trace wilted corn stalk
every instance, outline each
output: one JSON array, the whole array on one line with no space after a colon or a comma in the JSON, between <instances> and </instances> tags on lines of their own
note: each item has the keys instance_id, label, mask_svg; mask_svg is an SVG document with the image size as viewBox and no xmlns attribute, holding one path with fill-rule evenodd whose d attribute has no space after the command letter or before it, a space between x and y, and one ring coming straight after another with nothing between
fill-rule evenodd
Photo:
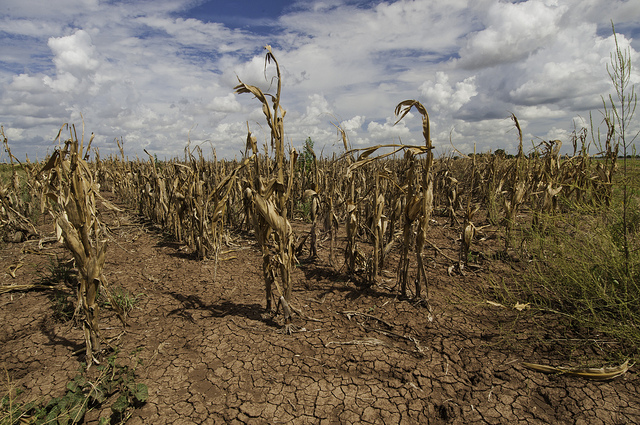
<instances>
[{"instance_id":1,"label":"wilted corn stalk","mask_svg":"<svg viewBox=\"0 0 640 425\"><path fill-rule=\"evenodd\" d=\"M459 264L458 264L460 272L463 273L464 268L468 263L469 252L474 238L476 234L476 227L472 221L475 214L479 209L481 205L476 205L472 208L472 193L469 193L467 200L467 205L465 211L461 239L461 246L459 256ZM477 165L475 151L474 147L474 154L472 158L472 166L471 173L472 175L470 188L471 186L472 190L475 186L475 180L481 176L477 173Z\"/></svg>"},{"instance_id":2,"label":"wilted corn stalk","mask_svg":"<svg viewBox=\"0 0 640 425\"><path fill-rule=\"evenodd\" d=\"M395 111L396 116L402 114L396 122L396 124L406 116L412 108L416 108L422 116L423 135L425 140L425 147L420 153L426 153L422 174L421 185L419 190L419 194L413 195L413 199L408 198L407 204L408 212L404 218L418 218L418 226L415 247L418 269L415 281L416 293L416 297L420 297L421 290L420 279L424 279L426 291L428 297L428 286L422 254L423 249L426 238L427 227L433 210L433 180L431 169L433 162L433 146L430 137L430 125L428 112L424 106L419 102L415 100L405 100L397 105ZM401 278L401 294L406 297L406 283L407 277L406 272ZM409 243L405 238L404 244ZM407 270L406 265L404 270Z\"/></svg>"},{"instance_id":3,"label":"wilted corn stalk","mask_svg":"<svg viewBox=\"0 0 640 425\"><path fill-rule=\"evenodd\" d=\"M575 194L575 203L582 203L591 187L590 170L591 159L589 155L589 145L586 141L587 137L587 129L585 128L578 132L574 130L571 136L571 141L573 145L573 154L571 158L563 162L561 166L561 182L564 188L564 198L569 199ZM578 142L580 142L580 149L578 152Z\"/></svg>"},{"instance_id":4,"label":"wilted corn stalk","mask_svg":"<svg viewBox=\"0 0 640 425\"><path fill-rule=\"evenodd\" d=\"M485 183L483 192L483 196L487 209L487 218L490 223L494 225L499 224L499 212L500 210L499 199L502 195L502 189L505 183L506 177L504 171L506 161L503 156L495 155L491 155L485 164L481 176L481 181Z\"/></svg>"},{"instance_id":5,"label":"wilted corn stalk","mask_svg":"<svg viewBox=\"0 0 640 425\"><path fill-rule=\"evenodd\" d=\"M327 210L325 216L324 227L324 231L329 233L330 240L329 259L329 264L333 267L335 267L334 254L336 239L336 235L338 227L338 219L334 210L334 199L337 199L336 178L336 170L335 161L331 161L331 168L324 174L325 182L324 186L326 189L326 206ZM335 158L335 152L334 154L334 160Z\"/></svg>"},{"instance_id":6,"label":"wilted corn stalk","mask_svg":"<svg viewBox=\"0 0 640 425\"><path fill-rule=\"evenodd\" d=\"M191 166L188 183L186 190L187 213L191 224L189 228L190 233L189 242L193 244L199 259L205 258L210 242L210 235L208 231L208 221L205 182L201 179L201 175L203 162L202 153L198 146L197 148L200 159L200 161L194 157L192 151L188 151L188 157L191 162Z\"/></svg>"},{"instance_id":7,"label":"wilted corn stalk","mask_svg":"<svg viewBox=\"0 0 640 425\"><path fill-rule=\"evenodd\" d=\"M96 207L96 198L100 198L98 186L84 157L89 151L93 134L84 150L84 134L79 142L75 127L71 127L71 138L64 142L64 146L56 150L40 172L46 173L47 179L43 194L46 199L46 208L54 219L57 232L73 255L80 274L78 293L78 304L76 308L76 316L82 320L86 345L86 359L88 367L93 361L98 362L95 356L101 351L101 339L99 325L99 306L96 299L104 279L102 273L107 247L105 232L98 218ZM102 200L105 205L117 210L114 206ZM59 138L62 131L62 127L57 137Z\"/></svg>"},{"instance_id":8,"label":"wilted corn stalk","mask_svg":"<svg viewBox=\"0 0 640 425\"><path fill-rule=\"evenodd\" d=\"M507 179L511 184L510 189L503 193L503 204L505 211L504 223L506 232L505 243L505 252L507 252L516 214L519 207L524 201L527 190L526 185L525 167L526 167L522 143L522 131L520 125L516 116L512 113L511 117L518 132L519 138L519 150L515 161L507 172Z\"/></svg>"},{"instance_id":9,"label":"wilted corn stalk","mask_svg":"<svg viewBox=\"0 0 640 425\"><path fill-rule=\"evenodd\" d=\"M355 187L360 168L385 158L405 149L421 149L415 147L392 144L387 144L346 152L344 156L350 158L353 152L362 151L358 159L347 167L345 174L348 184L349 196L346 202L347 212L346 228L347 232L347 245L345 249L345 261L348 273L353 274L359 270L359 263L368 262L369 275L367 284L371 284L379 267L379 262L384 254L379 252L383 250L384 218L383 214L384 206L384 197L377 192L374 198L373 212L370 216L371 230L374 237L374 251L367 261L364 256L358 249L356 241L358 230L358 220L357 216L358 204L361 200L357 197ZM379 149L392 148L393 150L375 157L370 156Z\"/></svg>"},{"instance_id":10,"label":"wilted corn stalk","mask_svg":"<svg viewBox=\"0 0 640 425\"><path fill-rule=\"evenodd\" d=\"M536 185L535 190L538 196L538 208L534 209L533 213L532 222L533 226L542 229L544 225L542 219L544 215L553 213L557 208L557 195L561 192L562 188L560 177L560 159L559 155L562 144L561 140L554 140L552 141L543 141L545 148L542 158L542 161L538 161L536 170L533 177L532 185Z\"/></svg>"},{"instance_id":11,"label":"wilted corn stalk","mask_svg":"<svg viewBox=\"0 0 640 425\"><path fill-rule=\"evenodd\" d=\"M20 242L32 235L37 235L38 233L32 221L27 217L31 207L31 202L24 203L20 195L20 183L17 171L13 159L17 160L11 153L8 142L2 127L0 127L0 134L3 141L3 145L9 156L12 169L12 177L10 185L0 180L0 238L16 242ZM37 183L35 176L31 176L32 171L24 166L23 168L27 175L26 184L30 193L29 196L33 200L36 196L32 194Z\"/></svg>"},{"instance_id":12,"label":"wilted corn stalk","mask_svg":"<svg viewBox=\"0 0 640 425\"><path fill-rule=\"evenodd\" d=\"M609 117L605 116L604 120L607 126L607 132L605 140L605 149L599 153L604 157L604 162L598 161L596 165L596 174L592 179L593 202L597 205L604 205L609 207L612 195L613 183L613 178L615 171L620 144L613 141L616 133L615 123Z\"/></svg>"},{"instance_id":13,"label":"wilted corn stalk","mask_svg":"<svg viewBox=\"0 0 640 425\"><path fill-rule=\"evenodd\" d=\"M312 226L310 232L310 237L309 256L313 258L317 257L317 233L316 226L320 205L320 201L319 194L315 190L311 189L307 189L304 193L304 199L308 202L310 202L310 218L312 222Z\"/></svg>"},{"instance_id":14,"label":"wilted corn stalk","mask_svg":"<svg viewBox=\"0 0 640 425\"><path fill-rule=\"evenodd\" d=\"M406 297L410 263L409 256L410 245L412 240L412 229L414 222L420 214L421 210L420 194L416 187L415 180L415 171L416 165L415 152L408 149L405 153L406 162L408 163L406 201L404 210L403 231L403 244L402 253L398 269L398 277L400 284L402 297Z\"/></svg>"},{"instance_id":15,"label":"wilted corn stalk","mask_svg":"<svg viewBox=\"0 0 640 425\"><path fill-rule=\"evenodd\" d=\"M375 182L375 202L373 212L371 229L373 236L373 252L369 280L370 285L375 283L384 255L383 249L384 245L384 230L386 222L386 218L383 213L384 209L385 201L384 195L380 191L380 173L376 173Z\"/></svg>"},{"instance_id":16,"label":"wilted corn stalk","mask_svg":"<svg viewBox=\"0 0 640 425\"><path fill-rule=\"evenodd\" d=\"M358 221L357 213L355 181L357 176L351 168L352 164L350 164L346 171L346 179L348 183L348 196L346 204L346 211L347 215L346 222L346 226L347 240L344 254L345 256L345 262L347 270L347 274L352 274L356 272L356 266L358 254L358 250L356 238L357 237ZM347 161L351 162L349 155Z\"/></svg>"},{"instance_id":17,"label":"wilted corn stalk","mask_svg":"<svg viewBox=\"0 0 640 425\"><path fill-rule=\"evenodd\" d=\"M286 323L290 320L288 303L290 299L292 289L291 272L295 259L293 250L294 236L287 215L287 202L291 190L293 174L297 153L293 150L290 156L290 169L288 182L284 182L284 126L283 121L286 111L280 106L281 86L281 75L279 65L272 52L271 47L267 45L266 63L274 62L277 75L277 90L275 95L265 94L257 87L246 84L239 80L239 84L235 87L236 93L252 93L262 104L262 109L271 131L271 146L276 155L276 177L268 181L262 178L256 141L249 131L246 144L253 150L254 174L248 181L248 190L244 192L251 206L252 220L263 255L263 272L265 281L267 304L267 310L271 312L272 304L271 283L275 282L280 294L280 301L283 305ZM273 231L277 244L275 256L272 257L269 251L269 236ZM276 270L280 272L281 289L275 280ZM272 106L268 103L270 98Z\"/></svg>"},{"instance_id":18,"label":"wilted corn stalk","mask_svg":"<svg viewBox=\"0 0 640 425\"><path fill-rule=\"evenodd\" d=\"M310 184L311 188L304 191L303 197L305 201L309 203L309 213L312 224L309 235L310 237L310 257L313 258L317 257L317 220L320 213L321 199L319 192L320 182L320 175L318 167L318 161L311 142L306 142L305 151L306 156L305 161L302 161L298 164L302 165L302 174L303 180L307 173L306 167L310 166L313 168L312 179ZM303 188L305 187L303 182ZM308 157L310 154L311 158Z\"/></svg>"},{"instance_id":19,"label":"wilted corn stalk","mask_svg":"<svg viewBox=\"0 0 640 425\"><path fill-rule=\"evenodd\" d=\"M216 278L217 273L218 255L220 250L224 228L224 222L225 212L227 208L229 195L235 183L238 172L248 164L249 160L245 158L223 179L219 181L215 187L208 196L205 202L204 210L209 212L209 205L212 204L211 211L208 220L210 220L208 232L210 236L210 244L209 249L213 250L215 254L215 258L214 281Z\"/></svg>"},{"instance_id":20,"label":"wilted corn stalk","mask_svg":"<svg viewBox=\"0 0 640 425\"><path fill-rule=\"evenodd\" d=\"M446 175L447 181L446 187L447 191L447 212L449 216L451 226L457 226L459 223L455 212L457 204L459 204L458 193L458 180L454 177L450 175Z\"/></svg>"},{"instance_id":21,"label":"wilted corn stalk","mask_svg":"<svg viewBox=\"0 0 640 425\"><path fill-rule=\"evenodd\" d=\"M159 173L156 164L155 158L145 149L144 151L149 156L151 165L152 175L150 176L145 188L145 194L149 197L151 205L149 218L163 227L165 227L167 215L169 214L166 185L166 181Z\"/></svg>"},{"instance_id":22,"label":"wilted corn stalk","mask_svg":"<svg viewBox=\"0 0 640 425\"><path fill-rule=\"evenodd\" d=\"M15 232L12 236L11 240L16 241L22 241L32 235L37 235L37 232L30 218L33 214L33 209L39 196L39 188L40 184L37 177L39 171L35 164L31 164L27 155L25 163L23 163L12 154L6 135L2 126L0 126L0 134L3 146L8 155L12 173L10 182L2 194L4 204L6 209L2 213L8 221L10 230ZM18 165L24 173L23 178L20 178L18 171Z\"/></svg>"},{"instance_id":23,"label":"wilted corn stalk","mask_svg":"<svg viewBox=\"0 0 640 425\"><path fill-rule=\"evenodd\" d=\"M345 249L345 262L348 274L353 274L356 270L356 266L358 255L358 251L356 239L357 235L358 220L357 217L357 208L353 199L350 199L347 205L347 218L346 223L347 241Z\"/></svg>"}]
</instances>

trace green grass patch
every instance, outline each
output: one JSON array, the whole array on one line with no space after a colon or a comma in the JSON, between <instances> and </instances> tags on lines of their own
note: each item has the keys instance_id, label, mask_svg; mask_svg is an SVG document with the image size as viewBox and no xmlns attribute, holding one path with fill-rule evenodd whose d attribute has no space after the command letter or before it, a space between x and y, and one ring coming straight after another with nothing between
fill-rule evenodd
<instances>
[{"instance_id":1,"label":"green grass patch","mask_svg":"<svg viewBox=\"0 0 640 425\"><path fill-rule=\"evenodd\" d=\"M493 296L503 304L530 303L534 310L556 315L559 328L580 330L591 338L605 336L616 341L608 354L613 358L630 357L640 358L640 252L638 248L638 226L627 224L631 249L629 259L625 257L622 241L621 197L615 194L611 208L573 205L571 212L543 217L538 226L526 228L524 243L530 261L525 273L513 276L507 285L504 280L495 281L492 288Z\"/></svg>"}]
</instances>

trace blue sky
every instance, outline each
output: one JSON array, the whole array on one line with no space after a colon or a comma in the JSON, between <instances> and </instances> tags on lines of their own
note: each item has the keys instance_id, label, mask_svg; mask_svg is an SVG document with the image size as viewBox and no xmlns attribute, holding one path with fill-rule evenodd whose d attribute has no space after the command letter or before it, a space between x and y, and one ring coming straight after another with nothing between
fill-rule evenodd
<instances>
[{"instance_id":1,"label":"blue sky","mask_svg":"<svg viewBox=\"0 0 640 425\"><path fill-rule=\"evenodd\" d=\"M269 137L259 103L250 96L232 93L238 78L268 91L274 68L264 66L264 45L270 44L282 67L286 141L298 149L309 136L325 154L343 149L333 124L341 124L355 148L387 143L423 144L419 116L409 116L395 127L394 107L404 99L419 99L428 110L432 121L432 138L439 154L458 151L517 150L517 137L509 117L513 111L520 120L527 149L543 140L560 139L568 149L571 130L587 125L591 111L597 125L601 120L602 97L613 91L605 68L614 47L610 21L616 24L620 46L630 51L633 62L632 83L640 83L640 2L600 0L543 0L509 1L488 0L356 1L343 0L259 1L204 1L183 0L121 1L77 0L4 0L0 6L0 120L15 156L41 159L53 150L53 140L63 122L81 125L83 115L86 131L96 133L95 145L103 156L118 152L113 139L124 137L126 153L132 157L146 149L162 158L183 155L185 146L201 145L206 155L214 148L219 158L239 156L244 146L247 122L262 143Z\"/></svg>"},{"instance_id":2,"label":"blue sky","mask_svg":"<svg viewBox=\"0 0 640 425\"><path fill-rule=\"evenodd\" d=\"M248 0L226 1L208 1L200 2L194 7L190 8L185 12L181 12L176 15L196 19L208 23L223 22L228 28L241 29L257 32L266 35L273 31L278 18L285 10L290 10L296 5L291 1L280 0L260 1Z\"/></svg>"}]
</instances>

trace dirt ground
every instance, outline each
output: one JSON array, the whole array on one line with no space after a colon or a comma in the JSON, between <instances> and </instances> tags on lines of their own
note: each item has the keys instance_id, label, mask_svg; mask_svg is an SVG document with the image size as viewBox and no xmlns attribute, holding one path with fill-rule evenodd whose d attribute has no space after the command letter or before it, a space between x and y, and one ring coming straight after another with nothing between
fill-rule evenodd
<instances>
[{"instance_id":1,"label":"dirt ground","mask_svg":"<svg viewBox=\"0 0 640 425\"><path fill-rule=\"evenodd\" d=\"M294 316L294 331L290 336L282 332L281 315L271 319L264 311L265 301L259 249L250 234L233 234L219 261L198 261L189 251L131 213L103 217L112 233L104 273L110 288L122 287L138 298L124 333L117 342L124 362L133 351L141 363L137 370L139 381L149 385L149 399L130 417L128 424L290 424L339 424L358 423L393 424L545 423L560 424L615 424L640 423L640 382L635 366L622 376L603 383L565 375L543 374L522 367L522 361L569 367L606 359L610 341L581 329L562 327L554 314L487 304L489 284L523 273L522 264L489 258L503 243L486 231L487 239L475 243L474 249L483 254L479 269L462 274L446 272L451 263L443 254L456 259L459 234L442 219L430 227L429 240L443 250L441 254L430 248L425 250L429 288L428 302L399 298L394 276L398 253L392 255L377 285L359 289L341 269L344 239L338 238L337 270L328 264L328 241L320 241L319 258L309 261L305 250L295 271L292 305L303 314ZM0 294L0 364L4 395L8 377L14 387L24 389L22 400L61 396L83 360L83 335L81 329L53 319L52 290ZM0 285L36 283L46 273L50 258L71 258L59 243L47 243L39 250L37 240L3 244L0 253ZM102 333L110 339L124 330L111 309L101 309ZM86 414L85 422L94 425L110 406ZM42 225L43 236L52 236L50 220ZM11 276L7 267L18 262L24 265ZM295 223L299 233L310 227L303 223Z\"/></svg>"}]
</instances>

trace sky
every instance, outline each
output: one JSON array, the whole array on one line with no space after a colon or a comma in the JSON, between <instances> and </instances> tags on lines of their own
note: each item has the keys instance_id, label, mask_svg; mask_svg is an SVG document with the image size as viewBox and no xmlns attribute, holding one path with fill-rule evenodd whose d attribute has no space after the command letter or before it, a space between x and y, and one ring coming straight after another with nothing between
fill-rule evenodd
<instances>
[{"instance_id":1,"label":"sky","mask_svg":"<svg viewBox=\"0 0 640 425\"><path fill-rule=\"evenodd\" d=\"M239 80L273 93L276 89L274 66L265 66L265 45L271 45L282 71L282 105L285 110L285 142L299 151L310 136L317 152L327 156L344 151L335 126L341 125L354 149L385 143L423 144L420 115L414 111L396 125L395 106L403 100L416 99L426 107L431 119L431 136L437 155L503 150L515 154L519 139L510 117L513 112L519 119L527 152L544 140L562 140L565 152L572 152L570 137L573 130L602 124L602 99L615 91L606 70L615 47L611 24L615 24L619 46L631 54L631 84L640 84L640 2L635 0L529 0L525 1L469 0L370 1L348 0L239 0L217 1L193 0L106 1L94 0L3 0L0 6L0 120L13 154L19 159L42 160L56 148L55 137L66 122L95 135L94 145L103 157L118 153L115 138L122 139L126 156L147 158L144 149L161 159L184 157L185 149L199 146L206 157L239 158L244 151L248 126L262 146L270 140L260 102L250 94L235 95L233 88ZM7 161L7 153L1 152L0 161ZM630 130L639 128L636 119Z\"/></svg>"}]
</instances>

